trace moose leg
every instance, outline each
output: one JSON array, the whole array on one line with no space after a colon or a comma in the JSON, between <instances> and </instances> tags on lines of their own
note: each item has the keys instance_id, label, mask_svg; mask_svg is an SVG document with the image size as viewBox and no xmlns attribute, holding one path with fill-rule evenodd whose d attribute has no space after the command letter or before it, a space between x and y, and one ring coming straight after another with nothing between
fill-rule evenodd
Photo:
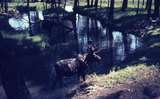
<instances>
[{"instance_id":1,"label":"moose leg","mask_svg":"<svg viewBox=\"0 0 160 99\"><path fill-rule=\"evenodd\" d=\"M79 72L77 74L78 81L81 81L81 76Z\"/></svg>"},{"instance_id":2,"label":"moose leg","mask_svg":"<svg viewBox=\"0 0 160 99\"><path fill-rule=\"evenodd\" d=\"M63 70L62 72L60 66L56 64L55 67L56 75L56 79L55 83L56 81L56 86L59 85L57 86L62 87L63 83L62 82L63 76L63 72L62 74Z\"/></svg>"},{"instance_id":3,"label":"moose leg","mask_svg":"<svg viewBox=\"0 0 160 99\"><path fill-rule=\"evenodd\" d=\"M84 74L86 73L82 74L83 81L87 80L85 78L86 74Z\"/></svg>"},{"instance_id":4,"label":"moose leg","mask_svg":"<svg viewBox=\"0 0 160 99\"><path fill-rule=\"evenodd\" d=\"M56 81L57 83L56 78L56 74L54 69L53 68L50 74L49 81L49 88L54 89L56 86Z\"/></svg>"},{"instance_id":5,"label":"moose leg","mask_svg":"<svg viewBox=\"0 0 160 99\"><path fill-rule=\"evenodd\" d=\"M60 75L56 75L56 86L61 87L63 86L63 80L62 79L64 78Z\"/></svg>"},{"instance_id":6,"label":"moose leg","mask_svg":"<svg viewBox=\"0 0 160 99\"><path fill-rule=\"evenodd\" d=\"M63 87L63 80L61 79L63 79L62 75L59 79L59 83L60 87Z\"/></svg>"},{"instance_id":7,"label":"moose leg","mask_svg":"<svg viewBox=\"0 0 160 99\"><path fill-rule=\"evenodd\" d=\"M85 80L85 75L86 75L84 71L82 71L78 73L79 82L80 80L81 82L81 77L84 82Z\"/></svg>"}]
</instances>

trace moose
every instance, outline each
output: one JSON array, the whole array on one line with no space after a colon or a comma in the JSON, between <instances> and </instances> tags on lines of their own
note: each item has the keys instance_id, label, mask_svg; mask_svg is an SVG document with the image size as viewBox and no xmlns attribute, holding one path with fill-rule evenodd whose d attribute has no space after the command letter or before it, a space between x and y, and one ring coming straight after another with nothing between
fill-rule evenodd
<instances>
[{"instance_id":1,"label":"moose","mask_svg":"<svg viewBox=\"0 0 160 99\"><path fill-rule=\"evenodd\" d=\"M80 81L82 77L83 82L84 81L85 81L86 72L87 68L90 63L99 62L100 62L101 58L101 57L94 53L93 54L87 53L83 54L78 54L77 57L73 58L66 59L60 60L56 62L54 68L55 66L56 78L56 82L59 82L59 84L62 84L63 80L63 77L68 76L70 76L76 74Z\"/></svg>"}]
</instances>

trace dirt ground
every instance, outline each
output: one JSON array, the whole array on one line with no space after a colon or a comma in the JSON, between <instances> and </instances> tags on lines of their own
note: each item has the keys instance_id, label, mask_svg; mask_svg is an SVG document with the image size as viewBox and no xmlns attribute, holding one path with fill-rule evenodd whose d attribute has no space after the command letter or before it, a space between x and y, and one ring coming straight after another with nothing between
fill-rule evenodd
<instances>
[{"instance_id":1,"label":"dirt ground","mask_svg":"<svg viewBox=\"0 0 160 99\"><path fill-rule=\"evenodd\" d=\"M138 73L138 74L141 79L137 80L131 79L132 78L126 79L128 80L123 82L125 83L121 83L114 85L116 86L108 87L100 86L93 81L89 78L89 74L87 77L87 80L84 82L79 82L72 78L65 78L68 79L68 82L65 82L63 86L60 88L51 89L47 89L45 86L39 85L35 85L29 82L26 82L32 97L32 99L160 99L160 77L159 75L160 73L158 69L151 72L153 74L146 77L145 72L143 75L143 72ZM0 88L0 99L7 99L4 91L2 85Z\"/></svg>"}]
</instances>

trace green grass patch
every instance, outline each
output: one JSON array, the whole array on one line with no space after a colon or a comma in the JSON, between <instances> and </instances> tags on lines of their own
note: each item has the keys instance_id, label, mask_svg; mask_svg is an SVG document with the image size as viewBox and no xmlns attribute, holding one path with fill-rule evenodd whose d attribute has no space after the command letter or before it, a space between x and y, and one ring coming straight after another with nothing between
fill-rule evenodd
<instances>
[{"instance_id":1,"label":"green grass patch","mask_svg":"<svg viewBox=\"0 0 160 99\"><path fill-rule=\"evenodd\" d=\"M160 42L156 42L158 43L155 43L149 46L152 48L156 47L160 47Z\"/></svg>"},{"instance_id":2,"label":"green grass patch","mask_svg":"<svg viewBox=\"0 0 160 99\"><path fill-rule=\"evenodd\" d=\"M155 35L159 35L160 33L160 28L158 27L159 28L154 28L154 30L152 25L151 27L147 28L150 30L146 33L148 34Z\"/></svg>"},{"instance_id":3,"label":"green grass patch","mask_svg":"<svg viewBox=\"0 0 160 99\"><path fill-rule=\"evenodd\" d=\"M33 36L29 36L26 38L32 40L32 42L39 42L43 40L43 36L41 35L37 35Z\"/></svg>"},{"instance_id":4,"label":"green grass patch","mask_svg":"<svg viewBox=\"0 0 160 99\"><path fill-rule=\"evenodd\" d=\"M105 87L113 87L123 84L130 83L134 81L139 81L145 79L147 79L151 77L156 73L154 72L158 70L157 69L155 66L147 66L144 64L140 64L138 65L133 66L129 67L131 66L125 68L118 71L116 71L112 70L108 75L104 74L102 75L98 75L94 74L90 75L88 81L92 83L94 86Z\"/></svg>"}]
</instances>

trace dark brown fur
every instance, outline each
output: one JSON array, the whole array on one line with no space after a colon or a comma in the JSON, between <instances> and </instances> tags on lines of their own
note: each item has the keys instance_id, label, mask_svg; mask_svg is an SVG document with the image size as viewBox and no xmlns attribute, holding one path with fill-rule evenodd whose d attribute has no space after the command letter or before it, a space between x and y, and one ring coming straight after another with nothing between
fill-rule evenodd
<instances>
[{"instance_id":1,"label":"dark brown fur","mask_svg":"<svg viewBox=\"0 0 160 99\"><path fill-rule=\"evenodd\" d=\"M65 76L69 76L77 74L78 78L83 78L83 81L85 81L86 72L87 68L87 64L90 63L98 61L102 60L101 59L101 57L95 54L92 55L88 54L79 54L77 58L73 58L61 60L56 62L55 66L56 76L56 83L57 81L61 83L62 83L63 77Z\"/></svg>"}]
</instances>

